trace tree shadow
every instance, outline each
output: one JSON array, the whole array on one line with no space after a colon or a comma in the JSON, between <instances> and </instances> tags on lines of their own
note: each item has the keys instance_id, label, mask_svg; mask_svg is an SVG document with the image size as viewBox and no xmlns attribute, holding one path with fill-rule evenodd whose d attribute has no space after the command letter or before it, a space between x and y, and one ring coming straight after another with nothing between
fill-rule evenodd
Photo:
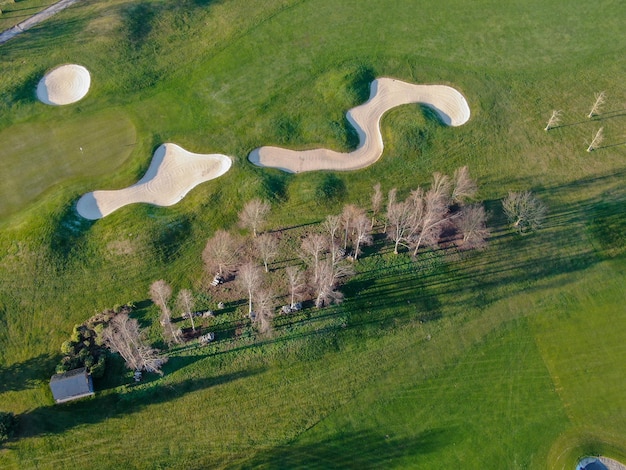
<instances>
[{"instance_id":1,"label":"tree shadow","mask_svg":"<svg viewBox=\"0 0 626 470\"><path fill-rule=\"evenodd\" d=\"M312 470L322 470L356 468L363 470L389 468L405 465L409 462L415 462L420 456L436 452L450 445L455 435L454 428L435 428L421 433L413 437L396 437L369 430L332 436L317 442L307 443L298 441L259 452L252 458L236 465L239 469L261 469L265 468L280 469L306 468Z\"/></svg>"},{"instance_id":2,"label":"tree shadow","mask_svg":"<svg viewBox=\"0 0 626 470\"><path fill-rule=\"evenodd\" d=\"M189 239L193 229L192 221L189 216L184 215L176 219L171 221L161 226L156 229L151 241L154 249L161 261L165 263L173 261L179 256L181 249Z\"/></svg>"},{"instance_id":3,"label":"tree shadow","mask_svg":"<svg viewBox=\"0 0 626 470\"><path fill-rule=\"evenodd\" d=\"M29 359L25 361L13 364L7 367L0 367L0 393L11 391L18 391L35 387L43 380L49 379L51 375L50 372L54 370L55 366L59 359L59 356L54 356L43 354Z\"/></svg>"},{"instance_id":4,"label":"tree shadow","mask_svg":"<svg viewBox=\"0 0 626 470\"><path fill-rule=\"evenodd\" d=\"M552 130L562 128L575 126L583 124L590 123L612 119L620 117L626 116L626 110L619 110L611 111L595 115L593 117L583 120L575 122L561 124L550 127L549 131Z\"/></svg>"},{"instance_id":5,"label":"tree shadow","mask_svg":"<svg viewBox=\"0 0 626 470\"><path fill-rule=\"evenodd\" d=\"M52 254L56 256L64 265L70 259L73 254L83 250L83 244L86 239L86 236L96 221L83 218L76 210L76 202L66 205L64 209L55 221L51 222L52 230L50 241L50 247Z\"/></svg>"},{"instance_id":6,"label":"tree shadow","mask_svg":"<svg viewBox=\"0 0 626 470\"><path fill-rule=\"evenodd\" d=\"M125 393L112 393L91 398L63 404L37 408L19 415L19 427L15 438L26 438L63 433L77 426L95 424L116 417L142 411L152 405L168 402L185 394L217 386L262 373L264 369L254 369L195 380L187 380L169 385L142 383L135 388Z\"/></svg>"},{"instance_id":7,"label":"tree shadow","mask_svg":"<svg viewBox=\"0 0 626 470\"><path fill-rule=\"evenodd\" d=\"M37 101L36 92L37 86L42 77L44 76L45 70L41 68L39 68L28 75L24 80L8 93L5 99L9 100L12 104L21 103L31 103Z\"/></svg>"},{"instance_id":8,"label":"tree shadow","mask_svg":"<svg viewBox=\"0 0 626 470\"><path fill-rule=\"evenodd\" d=\"M599 146L595 148L594 149L594 150L598 150L603 149L614 147L626 145L626 141L624 142L607 145Z\"/></svg>"},{"instance_id":9,"label":"tree shadow","mask_svg":"<svg viewBox=\"0 0 626 470\"><path fill-rule=\"evenodd\" d=\"M268 169L261 174L262 180L262 187L267 199L273 202L278 203L284 202L288 200L288 191L289 175L287 173L277 170Z\"/></svg>"}]
</instances>

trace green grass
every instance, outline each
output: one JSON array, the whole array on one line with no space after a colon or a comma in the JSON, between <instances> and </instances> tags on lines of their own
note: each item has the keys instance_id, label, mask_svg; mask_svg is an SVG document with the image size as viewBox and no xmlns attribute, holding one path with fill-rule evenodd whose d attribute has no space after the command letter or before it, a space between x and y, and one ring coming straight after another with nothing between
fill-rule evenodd
<instances>
[{"instance_id":1,"label":"green grass","mask_svg":"<svg viewBox=\"0 0 626 470\"><path fill-rule=\"evenodd\" d=\"M132 123L125 114L113 111L92 116L69 117L60 128L55 121L13 126L0 134L0 139L5 145L4 157L8 163L4 168L5 177L0 184L0 214L5 216L29 203L48 189L71 178L78 178L88 176L110 177L128 158L136 143L135 129ZM37 139L32 139L31 135L36 135Z\"/></svg>"},{"instance_id":2,"label":"green grass","mask_svg":"<svg viewBox=\"0 0 626 470\"><path fill-rule=\"evenodd\" d=\"M626 430L623 389L624 277L623 238L624 115L623 6L617 2L477 2L237 0L180 2L112 0L105 2L81 2L0 48L0 156L4 177L0 195L0 408L20 414L19 438L0 449L0 466L12 468L88 467L94 460L109 468L295 467L428 468L434 465L467 468L569 468L583 453L603 453L624 458ZM428 181L434 171L448 173L467 164L491 213L494 236L489 248L481 253L427 252L414 261L377 246L359 263L357 276L344 288L347 298L343 305L278 321L276 338L262 341L242 321L243 311L234 304L215 321L224 338L209 348L175 352L163 377L130 389L111 371L94 400L54 407L46 381L73 326L99 310L130 301L140 305L136 315L158 340L157 310L146 301L150 282L165 277L176 289L192 287L208 307L220 299L203 290L201 252L208 237L218 228L235 228L238 211L250 197L272 198L271 227L283 228L318 222L347 202L369 205L369 189L379 180L385 192L396 186L401 194ZM256 146L277 144L297 148L328 147L345 151L356 144L344 112L367 97L367 82L378 75L414 82L450 84L465 93L473 118L460 128L444 128L418 105L391 110L382 120L386 154L374 166L354 173L289 175L252 168L245 156ZM73 210L77 198L89 190L122 188L140 179L156 146L171 141L197 153L224 152L236 160L229 174L200 186L174 207L127 206L98 222L85 222ZM68 107L47 107L36 101L33 88L46 70L67 62L83 64L92 73L92 86L85 100ZM550 208L544 231L520 238L506 230L498 200L510 190L532 189ZM606 113L591 121L585 117L595 93L604 90L608 97ZM599 126L605 126L605 147L587 154L585 142ZM564 109L563 126L546 133L543 129L552 109ZM286 231L292 247L307 226Z\"/></svg>"},{"instance_id":3,"label":"green grass","mask_svg":"<svg viewBox=\"0 0 626 470\"><path fill-rule=\"evenodd\" d=\"M56 2L52 0L2 0L0 3L0 9L2 13L0 16L0 32L1 32L12 27Z\"/></svg>"}]
</instances>

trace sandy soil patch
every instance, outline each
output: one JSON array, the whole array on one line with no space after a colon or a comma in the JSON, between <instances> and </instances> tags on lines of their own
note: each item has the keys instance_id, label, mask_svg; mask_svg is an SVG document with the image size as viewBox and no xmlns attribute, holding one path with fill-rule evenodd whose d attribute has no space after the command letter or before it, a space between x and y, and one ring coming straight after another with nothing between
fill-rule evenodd
<instances>
[{"instance_id":1,"label":"sandy soil patch","mask_svg":"<svg viewBox=\"0 0 626 470\"><path fill-rule=\"evenodd\" d=\"M455 89L444 85L416 85L389 78L379 78L372 82L370 96L367 102L348 111L347 118L357 131L359 136L359 144L355 152L343 153L325 149L297 151L277 147L265 146L253 150L248 158L256 166L277 168L287 172L296 173L319 170L331 170L346 171L364 168L376 162L382 154L384 148L380 128L380 120L385 112L400 105L415 103L423 104L433 109L447 126L460 126L470 119L470 109L463 95Z\"/></svg>"},{"instance_id":2,"label":"sandy soil patch","mask_svg":"<svg viewBox=\"0 0 626 470\"><path fill-rule=\"evenodd\" d=\"M58 67L47 73L39 82L37 88L37 96L39 100L48 105L67 105L78 101L86 95L89 89L91 80L89 72L85 67L74 64L66 64Z\"/></svg>"},{"instance_id":3,"label":"sandy soil patch","mask_svg":"<svg viewBox=\"0 0 626 470\"><path fill-rule=\"evenodd\" d=\"M192 189L197 185L225 174L230 168L232 164L231 158L225 155L217 154L198 154L192 153L173 143L164 143L156 150L150 165L146 173L135 185L119 190L101 190L88 193L82 196L77 203L77 211L82 217L93 220L101 218L128 204L137 203L147 203L160 206L170 206L178 202Z\"/></svg>"}]
</instances>

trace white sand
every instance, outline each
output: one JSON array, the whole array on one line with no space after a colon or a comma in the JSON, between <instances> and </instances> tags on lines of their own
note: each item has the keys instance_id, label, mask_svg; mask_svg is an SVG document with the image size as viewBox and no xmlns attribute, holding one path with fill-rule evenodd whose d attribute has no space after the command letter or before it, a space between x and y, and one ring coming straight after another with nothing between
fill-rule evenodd
<instances>
[{"instance_id":1,"label":"white sand","mask_svg":"<svg viewBox=\"0 0 626 470\"><path fill-rule=\"evenodd\" d=\"M72 64L66 64L58 67L47 73L39 82L37 88L37 96L39 100L48 105L67 105L78 101L86 95L90 86L90 75L87 69L83 66Z\"/></svg>"},{"instance_id":2,"label":"white sand","mask_svg":"<svg viewBox=\"0 0 626 470\"><path fill-rule=\"evenodd\" d=\"M414 103L423 104L433 109L444 123L451 126L460 126L470 119L470 109L463 95L453 88L441 85L416 85L389 78L379 78L372 82L369 101L350 110L347 114L348 121L358 130L359 144L356 150L350 153L342 153L326 149L318 149L302 151L296 151L275 147L265 146L253 150L248 157L253 164L262 167L271 167L294 173L319 170L335 170L344 171L360 169L369 166L379 159L383 151L383 143L380 128L380 120L384 113L399 105Z\"/></svg>"},{"instance_id":3,"label":"white sand","mask_svg":"<svg viewBox=\"0 0 626 470\"><path fill-rule=\"evenodd\" d=\"M230 168L232 164L231 158L225 155L217 154L197 154L189 152L175 144L167 143L161 145L155 152L151 163L146 173L135 185L119 190L103 190L87 193L80 198L77 204L77 211L82 217L93 220L101 218L126 205L134 203L147 203L160 206L170 206L178 202L192 189L197 185L225 174Z\"/></svg>"}]
</instances>

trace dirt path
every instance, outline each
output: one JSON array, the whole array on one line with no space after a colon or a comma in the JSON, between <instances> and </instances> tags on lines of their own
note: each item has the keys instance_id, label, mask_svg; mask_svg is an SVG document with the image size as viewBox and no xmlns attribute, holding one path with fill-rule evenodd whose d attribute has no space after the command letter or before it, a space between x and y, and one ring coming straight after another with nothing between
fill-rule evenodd
<instances>
[{"instance_id":1,"label":"dirt path","mask_svg":"<svg viewBox=\"0 0 626 470\"><path fill-rule=\"evenodd\" d=\"M0 33L0 45L8 41L23 32L29 29L75 3L81 0L60 0L59 2L54 4L29 18L10 28Z\"/></svg>"}]
</instances>

